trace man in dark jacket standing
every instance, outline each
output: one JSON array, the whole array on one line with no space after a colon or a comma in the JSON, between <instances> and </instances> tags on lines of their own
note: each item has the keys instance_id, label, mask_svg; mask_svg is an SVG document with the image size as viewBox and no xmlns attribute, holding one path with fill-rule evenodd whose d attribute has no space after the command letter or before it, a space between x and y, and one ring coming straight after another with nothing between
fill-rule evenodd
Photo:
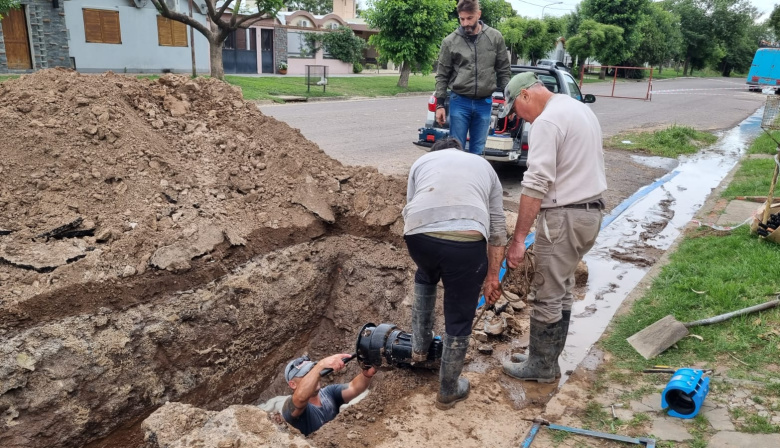
<instances>
[{"instance_id":1,"label":"man in dark jacket standing","mask_svg":"<svg viewBox=\"0 0 780 448\"><path fill-rule=\"evenodd\" d=\"M460 27L445 38L442 43L438 59L435 95L437 99L436 120L443 125L446 120L444 105L448 87L451 91L449 105L450 135L458 140L465 148L467 133L469 136L469 152L482 155L489 129L492 103L492 94L496 89L503 90L511 78L510 64L503 36L499 31L486 25L480 20L481 14L478 0L460 0L457 5Z\"/></svg>"}]
</instances>

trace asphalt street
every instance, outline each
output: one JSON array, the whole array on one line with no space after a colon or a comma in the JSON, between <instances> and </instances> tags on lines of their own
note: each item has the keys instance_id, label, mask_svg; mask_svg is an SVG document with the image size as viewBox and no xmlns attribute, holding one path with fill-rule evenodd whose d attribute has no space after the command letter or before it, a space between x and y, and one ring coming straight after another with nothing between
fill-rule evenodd
<instances>
[{"instance_id":1,"label":"asphalt street","mask_svg":"<svg viewBox=\"0 0 780 448\"><path fill-rule=\"evenodd\" d=\"M411 143L417 139L418 130L424 123L427 107L428 95L345 101L332 101L261 106L261 111L299 129L309 139L315 142L328 154L345 164L375 166L384 174L406 175L411 165L425 150ZM651 101L600 96L591 107L599 118L605 136L636 129L659 129L673 124L686 125L702 130L717 130L730 128L751 114L763 104L765 95L748 92L743 80L735 78L687 78L653 81ZM613 93L618 96L645 97L648 88L647 81L639 82L617 82ZM611 95L612 83L585 84L582 92L600 95Z\"/></svg>"}]
</instances>

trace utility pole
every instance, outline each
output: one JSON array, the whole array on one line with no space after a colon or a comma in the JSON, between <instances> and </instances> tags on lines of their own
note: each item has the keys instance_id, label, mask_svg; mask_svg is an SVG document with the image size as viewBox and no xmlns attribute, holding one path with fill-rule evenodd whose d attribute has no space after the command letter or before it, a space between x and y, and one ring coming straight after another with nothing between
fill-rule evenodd
<instances>
[{"instance_id":1,"label":"utility pole","mask_svg":"<svg viewBox=\"0 0 780 448\"><path fill-rule=\"evenodd\" d=\"M192 69L192 76L194 79L197 75L196 70L195 43L194 38L194 28L190 25L190 45L191 49ZM189 14L190 18L193 18L193 0L189 0Z\"/></svg>"}]
</instances>

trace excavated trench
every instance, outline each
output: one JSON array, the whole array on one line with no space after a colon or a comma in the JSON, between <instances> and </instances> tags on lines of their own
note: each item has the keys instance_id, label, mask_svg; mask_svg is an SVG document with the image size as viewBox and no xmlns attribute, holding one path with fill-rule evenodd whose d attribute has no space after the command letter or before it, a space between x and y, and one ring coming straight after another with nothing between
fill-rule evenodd
<instances>
[{"instance_id":1,"label":"excavated trench","mask_svg":"<svg viewBox=\"0 0 780 448\"><path fill-rule=\"evenodd\" d=\"M229 257L195 266L189 275L164 274L103 287L95 285L73 286L94 299L69 307L64 305L32 319L3 320L7 335L0 347L2 387L0 410L8 428L0 436L0 447L56 446L67 447L87 446L138 447L144 442L139 422L167 401L179 401L207 409L221 409L232 404L257 402L289 359L305 351L317 357L354 343L355 332L367 321L409 322L408 307L402 305L410 290L411 260L391 242L360 236L335 234L302 243L294 236L307 234L298 229L286 238L270 238L284 243L243 263ZM27 316L34 317L35 303L69 295L56 292L31 301Z\"/></svg>"}]
</instances>

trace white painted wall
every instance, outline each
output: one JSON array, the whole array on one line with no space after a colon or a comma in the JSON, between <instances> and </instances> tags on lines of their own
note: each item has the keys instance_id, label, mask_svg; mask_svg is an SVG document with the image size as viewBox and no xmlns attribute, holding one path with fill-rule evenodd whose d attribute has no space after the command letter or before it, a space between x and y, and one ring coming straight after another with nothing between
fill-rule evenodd
<instances>
[{"instance_id":1,"label":"white painted wall","mask_svg":"<svg viewBox=\"0 0 780 448\"><path fill-rule=\"evenodd\" d=\"M157 12L150 2L143 8L135 8L130 0L65 0L64 4L66 25L69 31L70 56L74 58L77 70L84 72L99 72L110 70L120 73L124 72L143 73L159 73L164 69L185 73L191 72L192 63L190 47L168 47L159 45L157 29ZM120 27L122 44L87 43L85 38L82 8L114 10L119 12ZM196 68L198 72L209 73L209 51L208 42L203 35L195 31ZM202 23L207 24L206 16L198 13L196 8L192 15ZM187 2L180 2L183 12L188 13Z\"/></svg>"}]
</instances>

